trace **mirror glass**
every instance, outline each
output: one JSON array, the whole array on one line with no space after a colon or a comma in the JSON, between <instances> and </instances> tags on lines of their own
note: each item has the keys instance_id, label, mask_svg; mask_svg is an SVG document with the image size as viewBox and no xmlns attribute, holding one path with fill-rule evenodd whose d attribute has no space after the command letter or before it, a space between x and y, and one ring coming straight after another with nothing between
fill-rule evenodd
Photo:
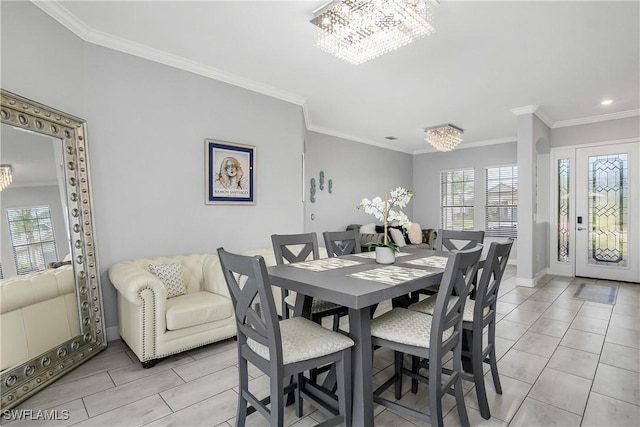
<instances>
[{"instance_id":1,"label":"mirror glass","mask_svg":"<svg viewBox=\"0 0 640 427\"><path fill-rule=\"evenodd\" d=\"M4 289L12 284L16 287L30 285L29 280L36 277L51 276L46 286L58 285L57 291L37 294L25 310L31 310L35 315L9 316L1 323L0 370L12 368L29 360L79 334L79 317L70 246L64 173L62 140L3 124L0 129L2 164L11 171L11 183L0 192L0 232L0 272ZM16 306L18 301L6 301L7 305Z\"/></svg>"},{"instance_id":2,"label":"mirror glass","mask_svg":"<svg viewBox=\"0 0 640 427\"><path fill-rule=\"evenodd\" d=\"M3 90L0 108L1 165L0 218L0 367L1 409L11 408L107 347L96 257L86 139L86 124L83 120Z\"/></svg>"}]
</instances>

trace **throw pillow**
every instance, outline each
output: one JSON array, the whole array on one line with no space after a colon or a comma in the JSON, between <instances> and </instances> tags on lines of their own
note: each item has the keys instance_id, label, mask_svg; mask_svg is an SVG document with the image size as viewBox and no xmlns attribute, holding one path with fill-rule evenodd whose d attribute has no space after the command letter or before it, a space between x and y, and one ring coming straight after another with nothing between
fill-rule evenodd
<instances>
[{"instance_id":1,"label":"throw pillow","mask_svg":"<svg viewBox=\"0 0 640 427\"><path fill-rule=\"evenodd\" d=\"M371 224L367 224L360 227L360 233L363 234L372 234L376 233L376 227L374 223L369 223Z\"/></svg>"},{"instance_id":2,"label":"throw pillow","mask_svg":"<svg viewBox=\"0 0 640 427\"><path fill-rule=\"evenodd\" d=\"M399 230L402 234L404 238L404 240L406 244L410 244L411 242L408 235L407 229L403 226L389 226L389 230L394 229L395 229Z\"/></svg>"},{"instance_id":3,"label":"throw pillow","mask_svg":"<svg viewBox=\"0 0 640 427\"><path fill-rule=\"evenodd\" d=\"M186 294L186 289L182 273L181 267L179 263L170 263L168 264L149 264L149 269L154 275L158 277L167 289L167 298L170 298Z\"/></svg>"},{"instance_id":4,"label":"throw pillow","mask_svg":"<svg viewBox=\"0 0 640 427\"><path fill-rule=\"evenodd\" d=\"M423 239L422 232L420 225L417 223L411 223L411 224L408 229L408 235L411 243L414 244L421 244Z\"/></svg>"},{"instance_id":5,"label":"throw pillow","mask_svg":"<svg viewBox=\"0 0 640 427\"><path fill-rule=\"evenodd\" d=\"M406 243L404 237L402 233L399 229L394 228L390 228L389 231L392 238L394 242L398 247L402 247L406 246Z\"/></svg>"}]
</instances>

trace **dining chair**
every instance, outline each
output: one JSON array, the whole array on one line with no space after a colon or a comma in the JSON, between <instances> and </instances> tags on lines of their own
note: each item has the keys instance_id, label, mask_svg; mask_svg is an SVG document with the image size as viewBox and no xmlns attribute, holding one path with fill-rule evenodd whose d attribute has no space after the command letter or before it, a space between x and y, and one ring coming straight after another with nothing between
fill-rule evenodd
<instances>
[{"instance_id":1,"label":"dining chair","mask_svg":"<svg viewBox=\"0 0 640 427\"><path fill-rule=\"evenodd\" d=\"M296 234L275 234L271 236L276 262L277 265L282 265L286 263L290 263L306 261L310 258L316 260L320 258L317 237L315 231L310 233ZM345 307L326 301L318 299L313 299L311 307L311 313L310 318L315 322L321 324L323 318L328 317L333 317L333 330L338 330L340 316L346 315L348 311ZM289 316L289 311L295 309L296 295L283 289L282 312L283 318L287 319Z\"/></svg>"},{"instance_id":2,"label":"dining chair","mask_svg":"<svg viewBox=\"0 0 640 427\"><path fill-rule=\"evenodd\" d=\"M395 374L374 391L374 402L396 411L404 412L414 417L428 422L433 426L443 426L442 398L446 394L455 395L461 426L469 426L469 421L465 405L461 379L462 365L462 322L465 302L477 270L482 249L480 246L470 250L458 251L450 256L444 271L433 316L401 307L395 308L372 320L371 326L372 344L393 349ZM426 414L400 404L403 374L428 384L430 414ZM403 367L404 353L428 360L428 375L424 376ZM451 351L453 355L453 370L443 379L445 358ZM382 393L392 385L395 385L395 402L381 397Z\"/></svg>"},{"instance_id":3,"label":"dining chair","mask_svg":"<svg viewBox=\"0 0 640 427\"><path fill-rule=\"evenodd\" d=\"M217 252L228 289L233 303L237 328L237 341L239 376L239 385L236 426L245 426L247 416L256 411L260 412L272 426L282 427L284 423L284 408L285 396L293 390L295 398L297 416L302 417L302 398L308 399L316 404L321 411L329 417L321 425L350 425L351 415L351 347L355 344L349 337L327 329L301 316L279 321L264 259L260 256L248 256L232 254L219 247ZM337 391L335 395L304 376L305 371L327 364L335 364L337 372ZM270 377L269 396L259 400L249 389L248 362ZM295 381L285 380L294 377Z\"/></svg>"},{"instance_id":4,"label":"dining chair","mask_svg":"<svg viewBox=\"0 0 640 427\"><path fill-rule=\"evenodd\" d=\"M498 373L495 348L496 308L499 289L513 243L512 239L504 243L492 242L489 249L475 293L475 300L468 299L465 304L463 319L463 361L470 361L463 364L462 378L475 383L476 393L482 417L486 419L491 418L484 379L483 363L489 363L495 388L497 394L503 394ZM434 295L410 306L408 309L433 315L438 297ZM487 344L483 347L483 333L487 328ZM417 382L412 382L412 390L417 388Z\"/></svg>"},{"instance_id":5,"label":"dining chair","mask_svg":"<svg viewBox=\"0 0 640 427\"><path fill-rule=\"evenodd\" d=\"M440 229L438 233L436 244L436 249L443 251L466 250L476 247L478 244L482 244L484 239L484 230L450 230Z\"/></svg>"},{"instance_id":6,"label":"dining chair","mask_svg":"<svg viewBox=\"0 0 640 427\"><path fill-rule=\"evenodd\" d=\"M351 229L346 231L332 231L334 232L327 231L323 232L323 236L327 252L329 257L334 257L357 253L361 253L360 238L358 230Z\"/></svg>"},{"instance_id":7,"label":"dining chair","mask_svg":"<svg viewBox=\"0 0 640 427\"><path fill-rule=\"evenodd\" d=\"M461 250L467 250L475 247L480 244L483 244L484 236L484 231L480 230L453 230L439 229L437 237L435 249L441 251L451 252ZM433 286L428 289L423 289L413 292L410 299L412 303L418 302L420 294L433 295L438 292L438 286Z\"/></svg>"}]
</instances>

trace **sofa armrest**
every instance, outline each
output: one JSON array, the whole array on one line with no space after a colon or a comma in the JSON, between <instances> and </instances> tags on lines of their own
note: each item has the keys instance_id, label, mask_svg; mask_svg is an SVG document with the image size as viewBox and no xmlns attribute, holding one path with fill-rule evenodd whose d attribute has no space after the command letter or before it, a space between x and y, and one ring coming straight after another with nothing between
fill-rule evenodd
<instances>
[{"instance_id":1,"label":"sofa armrest","mask_svg":"<svg viewBox=\"0 0 640 427\"><path fill-rule=\"evenodd\" d=\"M119 293L129 302L137 305L141 304L140 293L141 289L149 288L160 300L166 300L167 294L167 289L157 277L148 271L132 263L124 262L115 264L109 268L108 276L111 282Z\"/></svg>"},{"instance_id":2,"label":"sofa armrest","mask_svg":"<svg viewBox=\"0 0 640 427\"><path fill-rule=\"evenodd\" d=\"M437 231L433 229L422 229L423 240L422 242L429 245L430 249L435 249L436 242L437 238Z\"/></svg>"}]
</instances>

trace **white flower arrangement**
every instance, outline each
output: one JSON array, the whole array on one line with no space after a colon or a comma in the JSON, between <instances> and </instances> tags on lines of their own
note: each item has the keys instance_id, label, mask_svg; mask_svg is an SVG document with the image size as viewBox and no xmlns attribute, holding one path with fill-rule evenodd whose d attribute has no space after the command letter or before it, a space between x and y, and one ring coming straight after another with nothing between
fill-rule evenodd
<instances>
[{"instance_id":1,"label":"white flower arrangement","mask_svg":"<svg viewBox=\"0 0 640 427\"><path fill-rule=\"evenodd\" d=\"M396 222L401 226L409 223L409 219L399 208L404 208L414 196L414 192L401 187L399 187L383 197L376 197L371 200L363 198L358 207L366 213L374 215L374 217L383 223L384 227L384 237L382 243L375 243L369 244L370 247L381 246L385 246L390 247L397 251L398 247L393 241L389 241L387 230L390 222Z\"/></svg>"}]
</instances>

